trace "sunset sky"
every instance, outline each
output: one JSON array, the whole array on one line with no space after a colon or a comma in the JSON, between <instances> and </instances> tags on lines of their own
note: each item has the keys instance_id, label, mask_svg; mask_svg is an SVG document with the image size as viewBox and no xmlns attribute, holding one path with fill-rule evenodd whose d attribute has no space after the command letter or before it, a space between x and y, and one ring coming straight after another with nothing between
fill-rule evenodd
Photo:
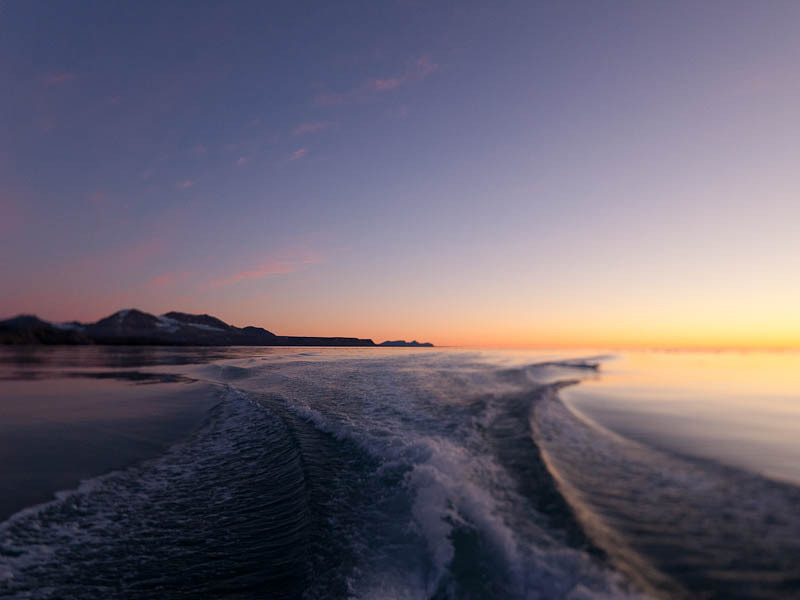
<instances>
[{"instance_id":1,"label":"sunset sky","mask_svg":"<svg viewBox=\"0 0 800 600\"><path fill-rule=\"evenodd\" d=\"M236 325L260 325L280 334L422 339L443 345L800 346L800 1L594 2L140 2L102 2L0 2L0 318L31 312L49 320L95 320L121 308L210 313Z\"/></svg>"}]
</instances>

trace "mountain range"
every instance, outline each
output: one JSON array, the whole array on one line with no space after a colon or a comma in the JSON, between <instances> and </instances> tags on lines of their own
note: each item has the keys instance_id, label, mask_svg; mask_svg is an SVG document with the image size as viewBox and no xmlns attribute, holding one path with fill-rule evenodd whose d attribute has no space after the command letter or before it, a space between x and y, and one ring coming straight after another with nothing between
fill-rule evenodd
<instances>
[{"instance_id":1,"label":"mountain range","mask_svg":"<svg viewBox=\"0 0 800 600\"><path fill-rule=\"evenodd\" d=\"M230 325L220 319L206 314L198 315L179 312L170 312L157 316L134 309L125 309L92 323L85 324L80 322L52 323L31 315L22 315L0 322L0 344L101 344L110 345L257 346L394 346L432 347L430 343L391 341L375 344L373 340L351 337L325 337L279 336L263 328L251 326L241 328Z\"/></svg>"}]
</instances>

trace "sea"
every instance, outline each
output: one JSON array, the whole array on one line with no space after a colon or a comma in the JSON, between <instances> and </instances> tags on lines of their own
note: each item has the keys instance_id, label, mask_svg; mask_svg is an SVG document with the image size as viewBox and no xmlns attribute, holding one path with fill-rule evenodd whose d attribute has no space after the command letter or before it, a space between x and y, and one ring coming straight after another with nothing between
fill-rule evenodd
<instances>
[{"instance_id":1,"label":"sea","mask_svg":"<svg viewBox=\"0 0 800 600\"><path fill-rule=\"evenodd\" d=\"M0 348L0 598L65 599L304 598L413 599L800 598L800 354L788 352L639 352L414 348L196 348L83 346Z\"/></svg>"}]
</instances>

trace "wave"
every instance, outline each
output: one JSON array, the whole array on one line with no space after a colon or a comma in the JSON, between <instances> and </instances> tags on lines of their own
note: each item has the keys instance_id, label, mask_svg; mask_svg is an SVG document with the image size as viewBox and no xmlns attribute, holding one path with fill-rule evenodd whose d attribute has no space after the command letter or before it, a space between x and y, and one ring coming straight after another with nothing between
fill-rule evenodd
<instances>
[{"instance_id":1,"label":"wave","mask_svg":"<svg viewBox=\"0 0 800 600\"><path fill-rule=\"evenodd\" d=\"M616 566L652 594L674 598L797 598L800 576L800 489L710 461L679 456L618 436L568 408L552 389L538 402L531 406L531 431L547 465L587 534L610 556Z\"/></svg>"},{"instance_id":2,"label":"wave","mask_svg":"<svg viewBox=\"0 0 800 600\"><path fill-rule=\"evenodd\" d=\"M187 442L177 445L161 458L84 482L77 490L59 493L55 501L20 512L0 526L0 592L16 597L57 598L123 597L135 598L237 595L260 589L280 592L274 597L294 597L304 583L309 532L313 519L298 451L285 424L268 411L230 390L225 400L212 409L202 429Z\"/></svg>"},{"instance_id":3,"label":"wave","mask_svg":"<svg viewBox=\"0 0 800 600\"><path fill-rule=\"evenodd\" d=\"M381 486L391 508L377 511L376 519L386 531L380 541L360 540L364 552L356 563L378 562L380 566L360 571L350 589L357 597L548 597L621 597L633 594L604 565L600 551L586 540L566 503L556 504L559 494L531 439L527 415L532 401L546 388L535 381L580 376L580 371L596 369L583 361L550 362L511 369L491 367L474 357L443 355L437 358L408 356L394 361L348 361L333 368L311 361L293 361L290 365L254 367L249 380L236 379L249 390L273 389L286 399L287 411L340 441L350 442L380 465L369 479L378 481L390 473L391 484ZM512 421L523 429L513 440L505 426ZM416 553L425 559L405 566L402 557ZM210 366L215 376L225 377L224 370ZM530 477L537 459L539 464L535 481ZM396 543L403 531L410 533L403 543Z\"/></svg>"},{"instance_id":4,"label":"wave","mask_svg":"<svg viewBox=\"0 0 800 600\"><path fill-rule=\"evenodd\" d=\"M548 399L554 377L578 377L594 368L573 361L508 368L491 367L477 357L442 355L417 357L412 354L392 359L326 361L312 355L277 361L248 359L203 365L189 374L224 385L220 403L210 410L202 427L190 438L154 460L84 482L78 489L60 493L54 501L18 513L0 526L0 596L18 598L182 598L186 597L357 598L614 598L638 596L607 564L604 550L587 534L570 501L566 501L534 439L531 411Z\"/></svg>"}]
</instances>

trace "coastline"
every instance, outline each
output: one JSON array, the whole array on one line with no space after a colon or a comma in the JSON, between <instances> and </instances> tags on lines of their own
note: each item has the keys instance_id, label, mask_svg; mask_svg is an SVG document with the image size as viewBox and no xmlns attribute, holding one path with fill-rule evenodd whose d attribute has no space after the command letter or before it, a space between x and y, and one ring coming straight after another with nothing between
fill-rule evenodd
<instances>
[{"instance_id":1,"label":"coastline","mask_svg":"<svg viewBox=\"0 0 800 600\"><path fill-rule=\"evenodd\" d=\"M112 345L135 346L212 346L229 347L233 346L298 347L306 346L339 347L433 347L431 343L418 341L392 340L376 344L371 338L306 336L289 336L277 335L261 327L251 326L239 327L231 325L216 317L206 314L190 314L173 311L157 316L135 309L125 309L92 323L83 323L76 321L57 323L43 320L33 315L21 315L0 321L0 345Z\"/></svg>"}]
</instances>

